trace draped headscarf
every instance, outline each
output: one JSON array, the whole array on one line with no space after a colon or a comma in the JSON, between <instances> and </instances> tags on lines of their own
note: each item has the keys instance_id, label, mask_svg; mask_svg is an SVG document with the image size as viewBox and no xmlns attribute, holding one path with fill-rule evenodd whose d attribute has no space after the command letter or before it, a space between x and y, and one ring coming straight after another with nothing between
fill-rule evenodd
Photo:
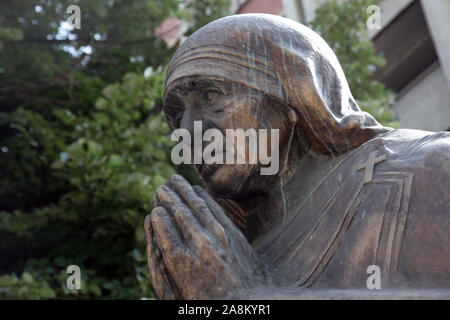
<instances>
[{"instance_id":1,"label":"draped headscarf","mask_svg":"<svg viewBox=\"0 0 450 320\"><path fill-rule=\"evenodd\" d=\"M372 116L360 110L352 96L343 71L333 51L319 35L301 24L286 18L265 14L244 14L230 16L211 22L194 33L180 46L170 61L166 77L165 98L170 90L173 82L184 77L201 76L216 78L239 83L250 87L283 101L297 112L300 130L313 151L322 155L335 156L357 147L377 134L386 131ZM173 123L169 116L169 124Z\"/></svg>"}]
</instances>

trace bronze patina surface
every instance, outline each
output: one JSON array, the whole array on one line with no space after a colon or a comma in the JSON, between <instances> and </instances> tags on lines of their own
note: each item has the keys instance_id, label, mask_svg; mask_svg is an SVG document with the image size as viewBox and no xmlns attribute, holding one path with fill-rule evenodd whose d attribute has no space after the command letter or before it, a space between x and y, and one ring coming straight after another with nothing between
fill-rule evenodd
<instances>
[{"instance_id":1,"label":"bronze patina surface","mask_svg":"<svg viewBox=\"0 0 450 320\"><path fill-rule=\"evenodd\" d=\"M280 167L276 175L260 175L261 164L196 165L196 169L206 188L192 186L183 178L176 175L156 191L153 213L145 220L147 251L151 285L159 299L252 298L354 298L364 291L363 297L428 297L449 297L450 277L450 133L384 128L370 115L360 110L353 98L340 65L331 49L319 36L305 26L278 16L253 14L226 17L206 25L187 39L174 55L168 68L164 100L165 113L171 129L184 128L193 132L193 121L202 121L203 129L216 128L223 132L227 129L279 129ZM366 288L367 268L371 264L380 266L382 294Z\"/></svg>"}]
</instances>

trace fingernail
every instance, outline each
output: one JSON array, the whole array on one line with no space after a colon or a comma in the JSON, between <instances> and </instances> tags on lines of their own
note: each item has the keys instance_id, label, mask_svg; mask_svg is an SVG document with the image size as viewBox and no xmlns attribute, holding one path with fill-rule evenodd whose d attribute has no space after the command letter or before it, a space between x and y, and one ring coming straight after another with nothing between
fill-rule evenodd
<instances>
[{"instance_id":1,"label":"fingernail","mask_svg":"<svg viewBox=\"0 0 450 320\"><path fill-rule=\"evenodd\" d=\"M167 191L167 187L164 185L162 185L158 187L157 190L157 194L158 196L161 192L166 191Z\"/></svg>"},{"instance_id":2,"label":"fingernail","mask_svg":"<svg viewBox=\"0 0 450 320\"><path fill-rule=\"evenodd\" d=\"M183 177L181 175L177 174L176 174L172 176L173 180L179 180L177 181L183 180Z\"/></svg>"},{"instance_id":3,"label":"fingernail","mask_svg":"<svg viewBox=\"0 0 450 320\"><path fill-rule=\"evenodd\" d=\"M166 216L166 214L165 210L161 209L159 210L157 210L156 213L158 217L162 217Z\"/></svg>"}]
</instances>

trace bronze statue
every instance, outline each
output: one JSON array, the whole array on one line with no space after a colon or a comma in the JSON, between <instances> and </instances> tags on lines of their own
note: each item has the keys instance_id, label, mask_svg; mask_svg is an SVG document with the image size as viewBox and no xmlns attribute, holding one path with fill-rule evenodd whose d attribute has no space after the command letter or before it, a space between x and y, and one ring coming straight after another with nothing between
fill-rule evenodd
<instances>
[{"instance_id":1,"label":"bronze statue","mask_svg":"<svg viewBox=\"0 0 450 320\"><path fill-rule=\"evenodd\" d=\"M181 176L175 175L155 193L152 214L146 218L145 224L150 281L158 298L171 299L308 297L311 290L344 290L377 291L367 289L368 267L375 264L380 270L382 291L403 292L403 298L418 290L429 289L436 294L450 288L450 134L403 129L397 130L381 126L372 116L360 110L353 98L337 58L323 39L303 25L281 17L261 14L228 16L210 23L189 37L175 53L168 67L164 99L164 110L171 129L182 128L193 131L193 121L202 121L203 129L212 128L220 129L279 128L280 167L277 175L260 175L261 163L194 165L206 188L191 185Z\"/></svg>"}]
</instances>

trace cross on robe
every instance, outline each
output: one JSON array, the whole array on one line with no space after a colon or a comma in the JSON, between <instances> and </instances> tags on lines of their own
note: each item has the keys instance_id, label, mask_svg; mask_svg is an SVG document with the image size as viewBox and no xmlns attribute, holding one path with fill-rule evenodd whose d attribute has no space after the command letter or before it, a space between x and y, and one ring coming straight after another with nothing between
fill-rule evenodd
<instances>
[{"instance_id":1,"label":"cross on robe","mask_svg":"<svg viewBox=\"0 0 450 320\"><path fill-rule=\"evenodd\" d=\"M371 182L375 164L376 164L385 160L386 159L386 155L382 155L378 157L377 156L377 151L375 150L369 154L369 157L367 161L357 167L357 171L365 168L365 174L364 178L363 183L364 184Z\"/></svg>"}]
</instances>

